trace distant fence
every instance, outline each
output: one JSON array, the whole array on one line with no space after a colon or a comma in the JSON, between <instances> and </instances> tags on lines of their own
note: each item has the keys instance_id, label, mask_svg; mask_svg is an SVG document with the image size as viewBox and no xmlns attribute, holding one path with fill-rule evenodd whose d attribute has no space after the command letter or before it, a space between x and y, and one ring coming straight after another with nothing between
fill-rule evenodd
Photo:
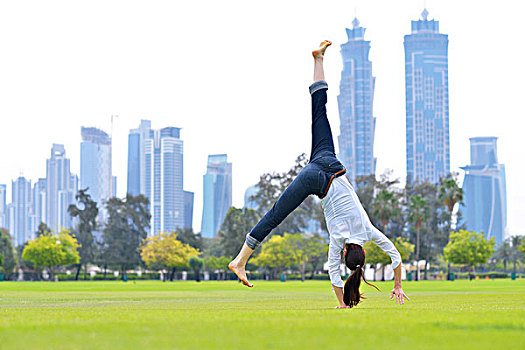
<instances>
[{"instance_id":1,"label":"distant fence","mask_svg":"<svg viewBox=\"0 0 525 350\"><path fill-rule=\"evenodd\" d=\"M455 279L470 279L474 278L485 279L502 279L511 278L512 273L496 272L481 272L476 274L465 272L453 272ZM143 272L142 274L130 273L126 274L127 280L161 280L161 272ZM78 280L96 281L107 280L109 281L122 280L122 275L116 276L112 273L108 272L106 276L99 274L92 276L88 274L84 280L84 273L79 274ZM278 274L271 275L266 273L256 272L252 272L248 274L248 278L252 280L281 280L282 276ZM208 280L226 280L237 280L237 276L229 271L226 274L208 273ZM177 271L174 276L174 280L195 280L195 276L193 272L187 271ZM41 273L35 272L24 272L23 277L23 281L44 281ZM324 280L329 281L329 275L325 273L314 273L316 274L306 273L305 280ZM60 273L55 275L59 281L75 281L75 274L70 274ZM427 280L441 280L445 279L444 274L428 273ZM287 273L284 277L285 280L302 280L302 275L293 273L291 274ZM18 277L18 273L13 273L9 275L4 275L3 281L15 281ZM515 278L525 278L525 273L517 273ZM205 280L203 272L201 274L201 281ZM421 272L421 281L425 275Z\"/></svg>"}]
</instances>

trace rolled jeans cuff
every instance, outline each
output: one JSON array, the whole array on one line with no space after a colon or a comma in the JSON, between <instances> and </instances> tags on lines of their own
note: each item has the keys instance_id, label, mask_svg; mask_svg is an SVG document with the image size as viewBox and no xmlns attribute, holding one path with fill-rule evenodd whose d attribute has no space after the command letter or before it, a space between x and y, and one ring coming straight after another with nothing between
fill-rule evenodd
<instances>
[{"instance_id":1,"label":"rolled jeans cuff","mask_svg":"<svg viewBox=\"0 0 525 350\"><path fill-rule=\"evenodd\" d=\"M250 248L254 250L262 243L260 242L248 233L246 236L246 245Z\"/></svg>"},{"instance_id":2,"label":"rolled jeans cuff","mask_svg":"<svg viewBox=\"0 0 525 350\"><path fill-rule=\"evenodd\" d=\"M309 88L311 96L312 95L317 91L323 89L328 89L328 84L323 80L313 83Z\"/></svg>"}]
</instances>

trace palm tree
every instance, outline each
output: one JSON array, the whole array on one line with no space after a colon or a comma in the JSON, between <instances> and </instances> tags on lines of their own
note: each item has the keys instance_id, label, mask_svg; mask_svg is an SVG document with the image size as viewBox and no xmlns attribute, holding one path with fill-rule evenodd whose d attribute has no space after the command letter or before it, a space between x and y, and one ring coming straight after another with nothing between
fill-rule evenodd
<instances>
[{"instance_id":1,"label":"palm tree","mask_svg":"<svg viewBox=\"0 0 525 350\"><path fill-rule=\"evenodd\" d=\"M386 190L382 190L375 198L373 202L373 214L376 219L380 222L384 232L388 237L387 231L389 223L392 217L399 215L400 211L397 197L395 192Z\"/></svg>"},{"instance_id":2,"label":"palm tree","mask_svg":"<svg viewBox=\"0 0 525 350\"><path fill-rule=\"evenodd\" d=\"M439 189L439 200L448 208L449 212L450 224L449 231L453 230L452 229L452 216L455 205L463 201L463 190L458 185L455 178L455 174L450 174L445 178L441 179L441 183ZM450 263L448 263L447 272L447 279L451 278L450 277Z\"/></svg>"},{"instance_id":3,"label":"palm tree","mask_svg":"<svg viewBox=\"0 0 525 350\"><path fill-rule=\"evenodd\" d=\"M495 253L495 258L500 259L503 261L504 270L505 274L507 269L507 264L512 258L513 254L513 250L510 244L510 239L507 239L501 243Z\"/></svg>"},{"instance_id":4,"label":"palm tree","mask_svg":"<svg viewBox=\"0 0 525 350\"><path fill-rule=\"evenodd\" d=\"M441 179L441 183L439 189L439 200L448 208L450 216L451 223L450 224L452 227L452 215L455 205L463 201L463 190L458 185L455 178L453 174L449 174L446 178Z\"/></svg>"},{"instance_id":5,"label":"palm tree","mask_svg":"<svg viewBox=\"0 0 525 350\"><path fill-rule=\"evenodd\" d=\"M420 195L417 195L410 198L408 219L414 226L416 230L416 260L419 262L420 256L420 232L424 222L428 220L430 215L428 204L428 200L424 198ZM418 274L415 279L419 279L419 263L418 263L417 267L418 271Z\"/></svg>"},{"instance_id":6,"label":"palm tree","mask_svg":"<svg viewBox=\"0 0 525 350\"><path fill-rule=\"evenodd\" d=\"M512 236L510 239L512 248L511 249L511 253L510 260L513 264L513 272L516 273L516 266L518 261L524 261L521 259L525 259L525 246L524 244L525 240L523 240L521 236Z\"/></svg>"}]
</instances>

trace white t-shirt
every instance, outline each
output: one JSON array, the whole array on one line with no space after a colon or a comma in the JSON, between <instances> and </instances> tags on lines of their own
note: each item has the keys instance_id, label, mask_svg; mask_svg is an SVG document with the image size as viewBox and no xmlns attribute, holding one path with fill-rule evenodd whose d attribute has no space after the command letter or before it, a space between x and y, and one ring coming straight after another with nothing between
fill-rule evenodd
<instances>
[{"instance_id":1,"label":"white t-shirt","mask_svg":"<svg viewBox=\"0 0 525 350\"><path fill-rule=\"evenodd\" d=\"M328 260L329 272L331 283L335 286L340 287L344 286L340 273L341 254L346 243L353 243L362 246L366 243L372 241L388 254L392 260L392 268L395 269L401 262L401 257L394 245L385 235L372 225L354 189L345 176L339 176L333 180L327 194L322 200L322 205L324 212L330 237Z\"/></svg>"}]
</instances>

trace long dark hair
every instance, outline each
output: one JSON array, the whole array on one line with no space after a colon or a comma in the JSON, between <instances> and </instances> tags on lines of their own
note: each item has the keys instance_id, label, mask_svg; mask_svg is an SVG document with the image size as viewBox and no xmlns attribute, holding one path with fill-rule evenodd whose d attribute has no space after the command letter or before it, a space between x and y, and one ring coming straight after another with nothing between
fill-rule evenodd
<instances>
[{"instance_id":1,"label":"long dark hair","mask_svg":"<svg viewBox=\"0 0 525 350\"><path fill-rule=\"evenodd\" d=\"M346 244L345 264L353 272L348 278L344 286L343 302L350 307L354 307L359 303L361 299L365 299L359 290L361 279L367 284L375 288L379 291L377 287L367 282L364 276L365 260L365 251L360 245L354 244Z\"/></svg>"}]
</instances>

